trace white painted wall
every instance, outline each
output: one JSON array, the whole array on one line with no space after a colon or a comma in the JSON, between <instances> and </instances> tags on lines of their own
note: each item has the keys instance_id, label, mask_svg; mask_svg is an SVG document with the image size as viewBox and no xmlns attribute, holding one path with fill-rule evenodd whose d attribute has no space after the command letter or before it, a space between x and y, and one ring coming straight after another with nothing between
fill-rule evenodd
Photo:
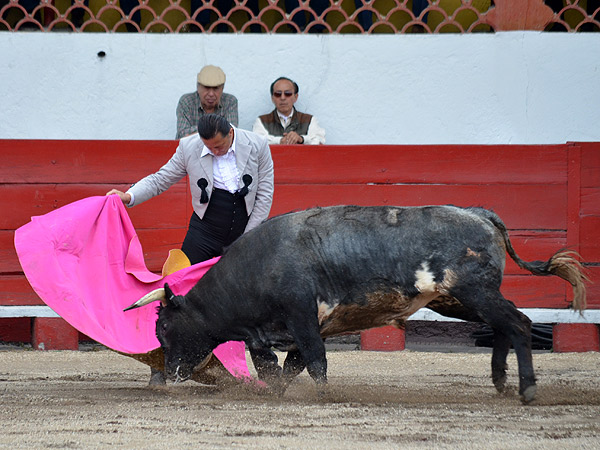
<instances>
[{"instance_id":1,"label":"white painted wall","mask_svg":"<svg viewBox=\"0 0 600 450\"><path fill-rule=\"evenodd\" d=\"M272 80L284 74L296 80L300 86L298 109L316 115L326 130L328 144L538 144L574 141L600 141L599 111L600 99L600 33L553 33L521 32L455 35L382 35L372 36L140 34L0 32L0 139L174 139L176 127L175 108L181 94L195 90L196 74L204 64L219 64L227 74L226 91L238 96L241 128L250 128L256 116L272 110L268 89Z\"/></svg>"}]
</instances>

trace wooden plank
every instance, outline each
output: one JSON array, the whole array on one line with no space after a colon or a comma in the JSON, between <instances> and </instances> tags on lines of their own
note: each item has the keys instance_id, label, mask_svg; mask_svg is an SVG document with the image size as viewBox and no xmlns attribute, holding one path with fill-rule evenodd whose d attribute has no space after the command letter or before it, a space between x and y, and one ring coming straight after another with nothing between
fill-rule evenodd
<instances>
[{"instance_id":1,"label":"wooden plank","mask_svg":"<svg viewBox=\"0 0 600 450\"><path fill-rule=\"evenodd\" d=\"M578 142L577 145L581 147L582 151L581 188L598 187L600 184L600 142Z\"/></svg>"},{"instance_id":2,"label":"wooden plank","mask_svg":"<svg viewBox=\"0 0 600 450\"><path fill-rule=\"evenodd\" d=\"M559 250L566 246L566 233L562 232L513 231L509 233L513 247L519 256L526 261L541 260L546 260ZM519 268L515 262L506 254L506 263L505 274L529 274L529 272Z\"/></svg>"},{"instance_id":3,"label":"wooden plank","mask_svg":"<svg viewBox=\"0 0 600 450\"><path fill-rule=\"evenodd\" d=\"M579 252L580 234L580 216L581 194L581 147L574 145L569 145L568 150L568 161L567 208L567 245L574 251Z\"/></svg>"},{"instance_id":4,"label":"wooden plank","mask_svg":"<svg viewBox=\"0 0 600 450\"><path fill-rule=\"evenodd\" d=\"M532 146L514 145L471 146L459 145L410 145L400 146L386 145L350 146L275 146L271 147L275 168L276 182L283 183L315 184L338 183L410 183L477 184L486 183L501 184L524 183L566 184L567 154L565 145Z\"/></svg>"},{"instance_id":5,"label":"wooden plank","mask_svg":"<svg viewBox=\"0 0 600 450\"><path fill-rule=\"evenodd\" d=\"M512 185L501 188L493 185L474 186L406 185L287 185L277 184L271 216L308 207L341 204L380 205L390 204L412 206L432 204L455 204L463 206L482 206L493 209L500 214L510 228L535 229L566 229L566 192L561 185ZM28 222L32 216L41 215L80 199L107 192L112 186L102 185L43 185L0 185L0 209L13 212L0 218L0 229L15 229ZM136 228L179 228L188 224L191 209L187 187L184 182L180 182L164 193L145 203L127 210ZM540 208L531 208L536 204Z\"/></svg>"},{"instance_id":6,"label":"wooden plank","mask_svg":"<svg viewBox=\"0 0 600 450\"><path fill-rule=\"evenodd\" d=\"M0 153L3 159L0 169L0 183L70 183L85 184L90 183L103 184L130 184L157 170L168 161L177 148L178 141L161 141L67 140L0 140Z\"/></svg>"},{"instance_id":7,"label":"wooden plank","mask_svg":"<svg viewBox=\"0 0 600 450\"><path fill-rule=\"evenodd\" d=\"M188 228L168 228L166 229L144 229L136 230L142 246L144 258L149 269L154 272L160 272L170 249L180 248ZM18 274L22 273L22 268L19 262L14 246L13 238L14 234L12 231L0 230L0 274Z\"/></svg>"},{"instance_id":8,"label":"wooden plank","mask_svg":"<svg viewBox=\"0 0 600 450\"><path fill-rule=\"evenodd\" d=\"M87 197L103 195L112 188L126 188L126 186L120 186L96 184L85 185L79 184L38 184L34 185L0 184L0 211L10 211L10 214L4 214L0 216L0 229L13 230L29 222L32 216L43 215L68 204ZM181 181L162 194L142 204L127 210L136 228L179 228L188 224L189 218L188 210L189 206L188 191L186 182Z\"/></svg>"},{"instance_id":9,"label":"wooden plank","mask_svg":"<svg viewBox=\"0 0 600 450\"><path fill-rule=\"evenodd\" d=\"M159 273L168 255L169 250L180 248L186 233L186 227L176 229L142 229L136 230L142 246L145 261L148 269ZM545 260L558 250L565 247L566 238L563 232L535 232L520 231L511 233L511 240L515 249L521 258L529 261L534 260ZM14 247L12 231L0 231L0 274L16 274L22 272ZM527 272L519 268L507 255L505 274L526 274Z\"/></svg>"},{"instance_id":10,"label":"wooden plank","mask_svg":"<svg viewBox=\"0 0 600 450\"><path fill-rule=\"evenodd\" d=\"M142 246L145 262L148 269L156 273L160 273L163 265L166 260L171 249L180 249L188 228L181 228L179 229L144 229L136 230Z\"/></svg>"},{"instance_id":11,"label":"wooden plank","mask_svg":"<svg viewBox=\"0 0 600 450\"><path fill-rule=\"evenodd\" d=\"M277 178L279 182L352 182L392 183L396 182L468 184L489 183L566 183L566 145L526 146L522 145L478 146L446 145L414 146L370 145L366 146L272 146ZM0 152L3 156L3 164L0 168L0 183L131 183L156 170L166 163L177 147L177 141L90 141L68 140L0 140Z\"/></svg>"},{"instance_id":12,"label":"wooden plank","mask_svg":"<svg viewBox=\"0 0 600 450\"><path fill-rule=\"evenodd\" d=\"M295 210L300 210L316 206L329 206L338 204L373 205L392 205L415 206L439 204L453 204L461 206L481 206L492 209L499 214L509 229L525 229L566 230L567 195L564 186L552 185L508 185L501 188L496 185L482 185L478 186L464 185L451 186L417 185L356 185L352 184L342 185L316 184L312 185L278 184L275 189L274 200L271 216Z\"/></svg>"},{"instance_id":13,"label":"wooden plank","mask_svg":"<svg viewBox=\"0 0 600 450\"><path fill-rule=\"evenodd\" d=\"M0 341L5 342L31 342L31 319L27 317L12 317L10 318L4 318L0 319Z\"/></svg>"},{"instance_id":14,"label":"wooden plank","mask_svg":"<svg viewBox=\"0 0 600 450\"><path fill-rule=\"evenodd\" d=\"M44 304L34 291L24 275L0 275L0 305L18 306L19 305L42 305Z\"/></svg>"},{"instance_id":15,"label":"wooden plank","mask_svg":"<svg viewBox=\"0 0 600 450\"><path fill-rule=\"evenodd\" d=\"M162 228L187 229L192 212L191 199L187 183L182 181L167 190L161 194L141 204L127 209L129 215L136 230Z\"/></svg>"},{"instance_id":16,"label":"wooden plank","mask_svg":"<svg viewBox=\"0 0 600 450\"><path fill-rule=\"evenodd\" d=\"M600 216L600 169L598 175L599 179L598 182L598 186L585 188L581 188L581 209L580 211L581 215L593 215Z\"/></svg>"},{"instance_id":17,"label":"wooden plank","mask_svg":"<svg viewBox=\"0 0 600 450\"><path fill-rule=\"evenodd\" d=\"M508 274L504 278L501 290L506 297L521 307L535 307L562 308L566 307L565 296L566 283L555 277L542 277L522 275L512 275ZM0 276L0 305L16 306L21 305L43 305L43 303L35 293L24 276L12 275ZM600 268L594 267L587 270L597 282L588 286L588 303L600 308Z\"/></svg>"},{"instance_id":18,"label":"wooden plank","mask_svg":"<svg viewBox=\"0 0 600 450\"><path fill-rule=\"evenodd\" d=\"M0 274L13 273L20 273L22 270L17 258L16 252L14 246L14 232L11 230L0 230Z\"/></svg>"},{"instance_id":19,"label":"wooden plank","mask_svg":"<svg viewBox=\"0 0 600 450\"><path fill-rule=\"evenodd\" d=\"M360 348L364 351L400 351L405 349L405 330L390 325L382 327L374 328L360 332Z\"/></svg>"},{"instance_id":20,"label":"wooden plank","mask_svg":"<svg viewBox=\"0 0 600 450\"><path fill-rule=\"evenodd\" d=\"M569 305L566 300L566 291L567 283L556 277L547 277L519 275L508 275L504 277L501 289L502 294L509 300L514 302L518 308L565 308Z\"/></svg>"},{"instance_id":21,"label":"wooden plank","mask_svg":"<svg viewBox=\"0 0 600 450\"><path fill-rule=\"evenodd\" d=\"M586 274L589 278L591 282L587 284L587 296L588 308L600 308L600 264L595 266L586 266Z\"/></svg>"},{"instance_id":22,"label":"wooden plank","mask_svg":"<svg viewBox=\"0 0 600 450\"><path fill-rule=\"evenodd\" d=\"M69 324L61 318L47 318L37 318L33 319L32 334L32 348L39 350L78 350L79 342L79 332Z\"/></svg>"},{"instance_id":23,"label":"wooden plank","mask_svg":"<svg viewBox=\"0 0 600 450\"><path fill-rule=\"evenodd\" d=\"M600 263L600 216L586 216L581 218L580 227L580 253L585 262L590 263Z\"/></svg>"},{"instance_id":24,"label":"wooden plank","mask_svg":"<svg viewBox=\"0 0 600 450\"><path fill-rule=\"evenodd\" d=\"M553 343L552 350L557 353L568 352L588 352L592 351L596 352L600 351L600 333L599 327L595 324L569 324L559 323L553 327Z\"/></svg>"}]
</instances>

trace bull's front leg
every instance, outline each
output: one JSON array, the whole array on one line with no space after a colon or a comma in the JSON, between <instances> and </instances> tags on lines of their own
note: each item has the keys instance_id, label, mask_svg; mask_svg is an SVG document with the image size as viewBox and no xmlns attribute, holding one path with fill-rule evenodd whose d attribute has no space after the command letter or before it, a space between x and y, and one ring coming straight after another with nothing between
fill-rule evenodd
<instances>
[{"instance_id":1,"label":"bull's front leg","mask_svg":"<svg viewBox=\"0 0 600 450\"><path fill-rule=\"evenodd\" d=\"M305 364L308 372L311 377L316 382L319 395L323 397L326 393L327 375L327 364L325 346L320 333L319 324L315 313L314 320L305 320L305 317L301 317L297 320L289 319L288 324L288 328L294 338L299 354L296 358L301 357Z\"/></svg>"},{"instance_id":2,"label":"bull's front leg","mask_svg":"<svg viewBox=\"0 0 600 450\"><path fill-rule=\"evenodd\" d=\"M297 350L290 350L288 353L284 363L281 378L277 379L273 378L269 379L269 387L271 392L282 397L294 378L303 371L306 366L299 351Z\"/></svg>"},{"instance_id":3,"label":"bull's front leg","mask_svg":"<svg viewBox=\"0 0 600 450\"><path fill-rule=\"evenodd\" d=\"M289 351L285 360L283 368L283 376L282 378L287 387L297 375L298 375L305 369L306 365L299 350L296 349Z\"/></svg>"},{"instance_id":4,"label":"bull's front leg","mask_svg":"<svg viewBox=\"0 0 600 450\"><path fill-rule=\"evenodd\" d=\"M327 361L325 356L324 345L323 350L322 356L316 357L307 363L307 370L309 374L317 384L317 388L319 396L323 397L327 392L326 388L327 384Z\"/></svg>"},{"instance_id":5,"label":"bull's front leg","mask_svg":"<svg viewBox=\"0 0 600 450\"><path fill-rule=\"evenodd\" d=\"M277 355L269 348L258 344L249 344L249 351L255 368L260 379L268 384L271 384L277 382L281 379L282 370L278 363Z\"/></svg>"}]
</instances>

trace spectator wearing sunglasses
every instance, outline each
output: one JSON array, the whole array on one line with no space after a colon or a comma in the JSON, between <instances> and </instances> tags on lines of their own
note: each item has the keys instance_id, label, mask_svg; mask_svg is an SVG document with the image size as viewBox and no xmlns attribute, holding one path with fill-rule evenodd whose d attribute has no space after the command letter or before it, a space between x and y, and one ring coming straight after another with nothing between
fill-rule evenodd
<instances>
[{"instance_id":1,"label":"spectator wearing sunglasses","mask_svg":"<svg viewBox=\"0 0 600 450\"><path fill-rule=\"evenodd\" d=\"M238 127L238 101L236 97L223 91L226 78L225 74L221 68L213 65L205 65L197 76L197 88L196 92L185 94L179 100L176 111L177 121L177 128L176 139L180 139L187 136L198 132L198 123L200 118L206 114L217 114L224 117L234 126Z\"/></svg>"},{"instance_id":2,"label":"spectator wearing sunglasses","mask_svg":"<svg viewBox=\"0 0 600 450\"><path fill-rule=\"evenodd\" d=\"M298 84L286 77L280 77L273 82L270 87L271 99L276 108L272 112L258 117L253 126L253 131L257 134L267 137L269 144L281 144L285 145L300 144L325 144L325 130L319 126L318 121L314 116L297 111L294 106L298 98Z\"/></svg>"}]
</instances>

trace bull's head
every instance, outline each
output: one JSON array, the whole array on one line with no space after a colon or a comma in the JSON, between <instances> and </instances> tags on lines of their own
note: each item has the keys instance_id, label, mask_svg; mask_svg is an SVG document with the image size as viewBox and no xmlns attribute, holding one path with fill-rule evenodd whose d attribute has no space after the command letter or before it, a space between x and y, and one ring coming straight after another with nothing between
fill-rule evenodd
<instances>
[{"instance_id":1,"label":"bull's head","mask_svg":"<svg viewBox=\"0 0 600 450\"><path fill-rule=\"evenodd\" d=\"M217 345L204 333L204 319L197 307L184 296L174 294L166 282L164 287L151 292L124 310L125 311L143 306L157 300L161 300L156 327L156 335L164 352L165 360L165 369L168 376L178 381L183 381L191 377L194 368L200 363L208 362L212 349Z\"/></svg>"}]
</instances>

